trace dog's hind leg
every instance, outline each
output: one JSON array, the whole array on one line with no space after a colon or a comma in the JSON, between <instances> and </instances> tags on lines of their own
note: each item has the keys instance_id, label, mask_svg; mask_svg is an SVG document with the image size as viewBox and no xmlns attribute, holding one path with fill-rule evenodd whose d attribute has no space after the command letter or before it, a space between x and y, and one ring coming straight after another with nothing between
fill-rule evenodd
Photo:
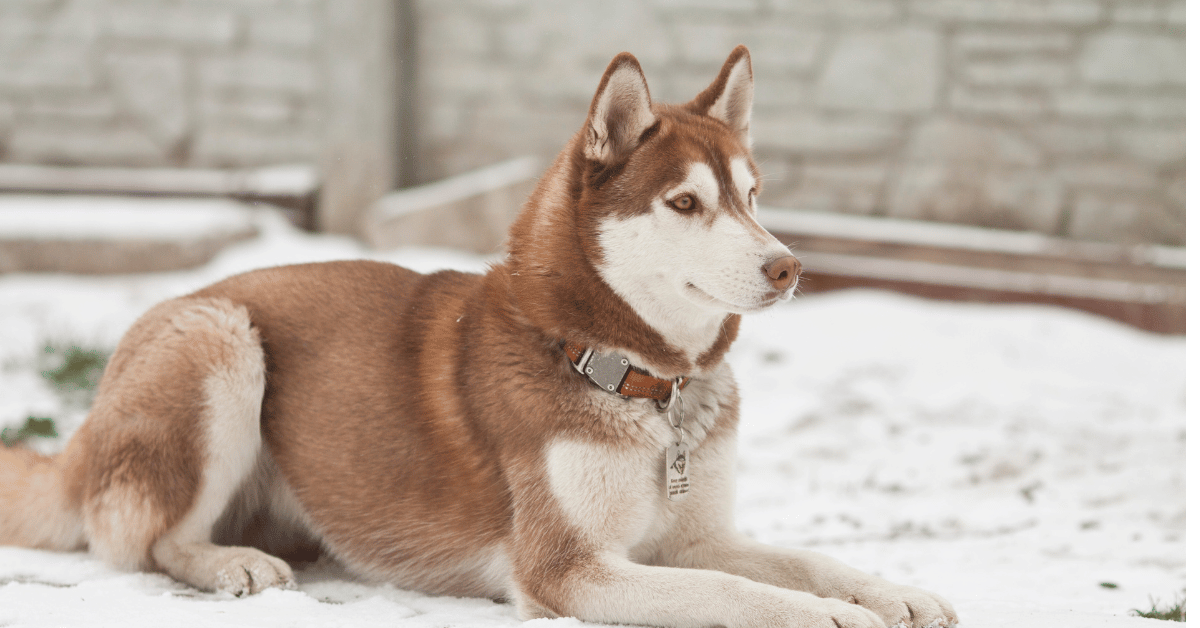
<instances>
[{"instance_id":1,"label":"dog's hind leg","mask_svg":"<svg viewBox=\"0 0 1200 628\"><path fill-rule=\"evenodd\" d=\"M101 473L90 472L88 482L94 487L85 510L92 550L117 562L137 566L156 566L175 578L202 589L245 595L273 586L294 587L292 572L284 561L253 548L213 545L213 529L255 471L262 446L260 416L265 384L265 366L262 345L245 309L222 299L185 299L164 304L147 314L126 336L113 359L113 380L99 390L91 437L101 444L95 458Z\"/></svg>"}]
</instances>

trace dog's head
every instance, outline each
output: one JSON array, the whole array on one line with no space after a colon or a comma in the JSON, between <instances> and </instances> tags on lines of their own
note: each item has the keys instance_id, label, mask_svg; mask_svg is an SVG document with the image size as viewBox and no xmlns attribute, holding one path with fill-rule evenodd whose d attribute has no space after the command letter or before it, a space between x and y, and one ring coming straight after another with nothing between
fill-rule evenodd
<instances>
[{"instance_id":1,"label":"dog's head","mask_svg":"<svg viewBox=\"0 0 1200 628\"><path fill-rule=\"evenodd\" d=\"M598 253L593 260L606 282L632 305L648 298L665 304L675 297L702 312L745 313L756 311L793 296L800 268L797 258L756 222L756 199L762 182L750 150L749 130L754 86L749 51L741 46L735 49L712 84L689 103L677 106L653 104L638 61L627 53L615 57L602 78L583 131L582 154L589 162L588 180L583 190L583 216L591 222L597 234Z\"/></svg>"},{"instance_id":2,"label":"dog's head","mask_svg":"<svg viewBox=\"0 0 1200 628\"><path fill-rule=\"evenodd\" d=\"M514 228L510 244L520 270L545 277L572 273L574 285L558 281L556 306L561 309L557 334L565 335L582 327L588 339L642 353L646 344L664 345L688 367L706 362L705 355L719 360L736 330L737 315L757 311L791 298L796 287L801 265L781 243L759 226L754 214L762 181L750 150L750 117L753 94L753 76L748 49L739 45L728 58L715 80L692 101L677 106L653 102L641 68L634 56L624 52L613 59L601 79L584 127L547 173ZM609 322L586 321L589 315ZM597 278L603 285L588 285Z\"/></svg>"}]
</instances>

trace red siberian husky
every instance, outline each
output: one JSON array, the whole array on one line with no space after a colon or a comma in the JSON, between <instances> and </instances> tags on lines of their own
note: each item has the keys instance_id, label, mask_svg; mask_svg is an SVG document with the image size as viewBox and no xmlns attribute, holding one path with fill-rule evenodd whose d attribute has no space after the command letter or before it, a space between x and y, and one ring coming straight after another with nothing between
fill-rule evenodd
<instances>
[{"instance_id":1,"label":"red siberian husky","mask_svg":"<svg viewBox=\"0 0 1200 628\"><path fill-rule=\"evenodd\" d=\"M90 416L61 454L50 459L16 448L0 452L0 543L67 550L84 548L126 569L157 569L195 587L241 595L294 584L292 570L278 556L317 546L364 577L435 594L510 598L523 618L573 616L585 620L666 626L823 627L952 626L956 613L940 596L882 580L813 552L765 547L737 533L732 512L739 396L725 357L741 317L792 298L801 268L795 257L756 222L755 198L762 184L748 145L753 79L748 50L737 47L710 86L683 106L653 103L637 59L625 52L610 62L582 127L543 177L510 231L510 255L483 275L447 271L423 275L389 264L358 261L289 266L249 272L152 308L126 333L104 374Z\"/></svg>"}]
</instances>

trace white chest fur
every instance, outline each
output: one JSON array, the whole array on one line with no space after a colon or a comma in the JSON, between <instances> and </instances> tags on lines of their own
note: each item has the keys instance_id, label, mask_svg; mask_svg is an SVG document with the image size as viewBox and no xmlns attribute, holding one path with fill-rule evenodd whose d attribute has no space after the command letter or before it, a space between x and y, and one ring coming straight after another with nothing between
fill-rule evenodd
<instances>
[{"instance_id":1,"label":"white chest fur","mask_svg":"<svg viewBox=\"0 0 1200 628\"><path fill-rule=\"evenodd\" d=\"M671 525L674 512L665 495L666 469L663 461L667 451L680 437L669 423L667 415L656 410L653 401L625 399L596 389L592 398L592 410L598 410L608 424L605 431L619 437L602 439L562 438L550 442L545 452L547 478L553 494L570 525L586 538L612 550L627 550L652 537ZM693 380L683 391L680 402L683 412L683 442L692 451L702 448L720 417L722 406L730 404L735 393L731 371L724 362L711 373ZM693 486L693 492L704 492L704 486Z\"/></svg>"}]
</instances>

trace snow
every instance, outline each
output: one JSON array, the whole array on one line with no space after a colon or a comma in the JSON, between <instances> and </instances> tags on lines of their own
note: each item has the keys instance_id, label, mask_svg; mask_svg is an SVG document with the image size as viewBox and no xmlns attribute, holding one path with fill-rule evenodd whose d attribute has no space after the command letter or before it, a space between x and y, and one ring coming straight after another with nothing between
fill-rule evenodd
<instances>
[{"instance_id":1,"label":"snow","mask_svg":"<svg viewBox=\"0 0 1200 628\"><path fill-rule=\"evenodd\" d=\"M807 296L745 321L730 357L743 394L737 523L742 530L767 543L816 549L889 579L937 591L955 603L964 628L1128 627L1165 625L1129 615L1130 609L1173 603L1185 588L1184 409L1184 338L1151 335L1093 316L1051 307L930 302L883 292L851 291ZM0 547L0 626L498 626L518 625L514 606L477 599L436 598L352 578L328 561L299 570L299 591L272 590L243 600L195 591L162 575L120 572L82 553L58 553ZM229 249L203 268L185 272L111 277L0 275L0 426L16 427L28 415L58 417L61 432L71 432L86 413L58 397L38 375L41 348L49 341L111 346L140 313L155 303L249 268L293 262L372 257L427 271L440 268L483 269L489 259L447 250L413 249L372 253L349 239L298 233L272 213L255 214L261 236ZM528 626L591 626L573 619L529 621ZM34 443L45 452L61 448L63 438Z\"/></svg>"},{"instance_id":2,"label":"snow","mask_svg":"<svg viewBox=\"0 0 1200 628\"><path fill-rule=\"evenodd\" d=\"M224 199L180 199L136 198L72 195L0 195L0 239L111 240L131 239L185 241L204 236L221 236L246 232L250 227L244 204Z\"/></svg>"}]
</instances>

